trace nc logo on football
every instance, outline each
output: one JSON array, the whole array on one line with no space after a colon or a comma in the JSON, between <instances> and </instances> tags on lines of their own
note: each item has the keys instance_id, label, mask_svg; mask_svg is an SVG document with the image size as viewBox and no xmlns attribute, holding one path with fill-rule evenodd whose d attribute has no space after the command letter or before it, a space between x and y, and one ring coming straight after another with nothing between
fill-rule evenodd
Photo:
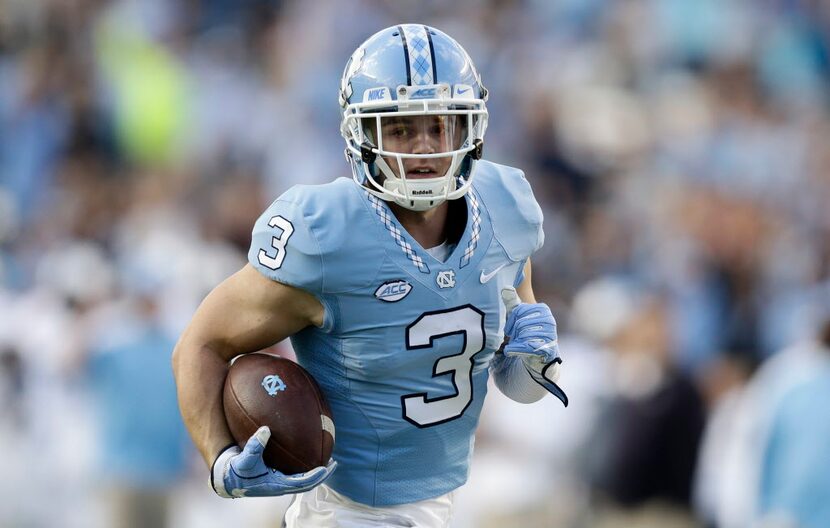
<instances>
[{"instance_id":1,"label":"nc logo on football","mask_svg":"<svg viewBox=\"0 0 830 528\"><path fill-rule=\"evenodd\" d=\"M275 396L278 391L284 391L286 388L286 386L279 376L275 375L269 375L262 379L261 385L270 396Z\"/></svg>"},{"instance_id":2,"label":"nc logo on football","mask_svg":"<svg viewBox=\"0 0 830 528\"><path fill-rule=\"evenodd\" d=\"M389 302L396 302L406 297L412 289L412 285L403 280L384 282L374 293L375 296L382 301Z\"/></svg>"}]
</instances>

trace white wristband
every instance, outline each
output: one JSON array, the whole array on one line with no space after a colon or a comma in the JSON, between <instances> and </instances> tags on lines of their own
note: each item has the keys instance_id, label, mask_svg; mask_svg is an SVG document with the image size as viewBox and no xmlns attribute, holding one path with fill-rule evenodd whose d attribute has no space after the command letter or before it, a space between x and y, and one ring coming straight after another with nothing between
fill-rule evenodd
<instances>
[{"instance_id":1,"label":"white wristband","mask_svg":"<svg viewBox=\"0 0 830 528\"><path fill-rule=\"evenodd\" d=\"M233 457L241 453L241 449L237 445L233 444L222 450L215 460L211 469L210 484L213 489L220 497L227 498L235 498L225 489L224 478L228 465Z\"/></svg>"},{"instance_id":2,"label":"white wristband","mask_svg":"<svg viewBox=\"0 0 830 528\"><path fill-rule=\"evenodd\" d=\"M491 365L491 371L496 385L502 393L511 399L520 403L532 403L537 401L547 394L547 390L536 382L527 371L523 360L518 357L508 357L498 354Z\"/></svg>"}]
</instances>

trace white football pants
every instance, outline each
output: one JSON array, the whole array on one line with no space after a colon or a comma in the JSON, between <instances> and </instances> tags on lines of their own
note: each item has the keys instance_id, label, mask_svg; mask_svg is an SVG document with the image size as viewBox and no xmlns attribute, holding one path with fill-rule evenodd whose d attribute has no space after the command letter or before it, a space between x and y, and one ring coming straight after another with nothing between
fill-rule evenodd
<instances>
[{"instance_id":1,"label":"white football pants","mask_svg":"<svg viewBox=\"0 0 830 528\"><path fill-rule=\"evenodd\" d=\"M371 507L351 500L323 484L307 492L295 496L284 517L283 528L354 528L377 527L406 527L445 528L449 526L452 515L454 491L438 497L408 504L380 507Z\"/></svg>"}]
</instances>

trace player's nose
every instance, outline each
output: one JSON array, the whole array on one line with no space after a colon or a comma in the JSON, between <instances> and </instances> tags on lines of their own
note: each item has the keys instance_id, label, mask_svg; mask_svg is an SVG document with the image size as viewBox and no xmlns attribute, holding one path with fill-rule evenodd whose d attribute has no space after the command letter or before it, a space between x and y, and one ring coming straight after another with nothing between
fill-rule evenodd
<instances>
[{"instance_id":1,"label":"player's nose","mask_svg":"<svg viewBox=\"0 0 830 528\"><path fill-rule=\"evenodd\" d=\"M426 131L420 131L414 135L412 143L411 153L416 154L431 154L436 152L437 140L430 134Z\"/></svg>"}]
</instances>

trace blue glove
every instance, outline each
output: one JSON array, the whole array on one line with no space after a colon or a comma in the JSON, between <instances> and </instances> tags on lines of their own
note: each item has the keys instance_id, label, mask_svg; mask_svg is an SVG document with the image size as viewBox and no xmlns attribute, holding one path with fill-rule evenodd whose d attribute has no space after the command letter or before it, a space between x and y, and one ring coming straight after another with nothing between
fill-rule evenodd
<instances>
[{"instance_id":1,"label":"blue glove","mask_svg":"<svg viewBox=\"0 0 830 528\"><path fill-rule=\"evenodd\" d=\"M211 470L211 484L215 492L223 498L274 496L305 492L322 483L335 470L337 463L330 459L328 466L319 466L307 472L294 475L286 475L265 465L263 458L263 452L271 433L267 425L259 428L246 444L244 450L235 445L229 446L218 455Z\"/></svg>"},{"instance_id":2,"label":"blue glove","mask_svg":"<svg viewBox=\"0 0 830 528\"><path fill-rule=\"evenodd\" d=\"M562 362L559 352L556 322L549 307L543 303L530 304L521 302L513 287L502 289L502 299L507 309L508 314L504 330L505 335L508 340L502 350L505 356L520 358L528 372L534 380L558 398L567 406L568 398L557 384L559 376L559 366Z\"/></svg>"}]
</instances>

